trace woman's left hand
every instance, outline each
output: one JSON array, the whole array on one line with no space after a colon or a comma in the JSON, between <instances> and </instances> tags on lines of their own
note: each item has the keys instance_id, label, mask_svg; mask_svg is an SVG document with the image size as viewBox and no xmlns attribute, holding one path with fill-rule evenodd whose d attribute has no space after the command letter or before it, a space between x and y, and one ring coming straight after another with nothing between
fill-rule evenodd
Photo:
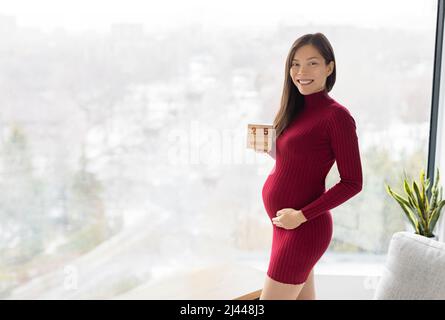
<instances>
[{"instance_id":1,"label":"woman's left hand","mask_svg":"<svg viewBox=\"0 0 445 320\"><path fill-rule=\"evenodd\" d=\"M301 224L307 221L307 220L304 216L301 210L297 210L290 208L285 208L278 211L277 212L277 217L272 218L272 223L278 227L281 227L285 229L295 229Z\"/></svg>"}]
</instances>

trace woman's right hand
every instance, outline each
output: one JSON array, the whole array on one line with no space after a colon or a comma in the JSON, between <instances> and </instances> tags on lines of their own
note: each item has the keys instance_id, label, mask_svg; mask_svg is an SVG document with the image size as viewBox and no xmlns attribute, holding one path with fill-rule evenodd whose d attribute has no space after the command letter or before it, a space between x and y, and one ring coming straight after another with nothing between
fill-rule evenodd
<instances>
[{"instance_id":1,"label":"woman's right hand","mask_svg":"<svg viewBox=\"0 0 445 320\"><path fill-rule=\"evenodd\" d=\"M276 159L276 155L275 150L273 147L269 152L266 153L268 154L274 159Z\"/></svg>"}]
</instances>

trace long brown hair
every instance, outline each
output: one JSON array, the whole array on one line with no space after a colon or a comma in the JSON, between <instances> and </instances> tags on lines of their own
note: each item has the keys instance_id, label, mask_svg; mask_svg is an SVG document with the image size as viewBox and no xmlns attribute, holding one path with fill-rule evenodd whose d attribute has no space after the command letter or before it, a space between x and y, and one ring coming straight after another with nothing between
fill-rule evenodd
<instances>
[{"instance_id":1,"label":"long brown hair","mask_svg":"<svg viewBox=\"0 0 445 320\"><path fill-rule=\"evenodd\" d=\"M281 105L279 110L275 117L273 125L276 131L276 135L277 139L282 132L294 119L302 110L304 106L304 98L303 96L293 82L289 74L292 60L296 51L301 47L309 44L314 46L325 60L325 65L329 64L332 61L334 61L334 68L332 72L326 79L326 91L330 92L336 80L336 65L334 53L331 44L324 34L320 33L315 33L313 34L306 34L297 39L292 45L286 60L284 84L281 99Z\"/></svg>"}]
</instances>

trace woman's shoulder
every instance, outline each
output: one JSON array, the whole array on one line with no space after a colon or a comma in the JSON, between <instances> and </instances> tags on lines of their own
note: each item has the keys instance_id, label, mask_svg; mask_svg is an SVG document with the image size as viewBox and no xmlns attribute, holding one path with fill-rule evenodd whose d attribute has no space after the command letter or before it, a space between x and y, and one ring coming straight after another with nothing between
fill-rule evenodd
<instances>
[{"instance_id":1,"label":"woman's shoulder","mask_svg":"<svg viewBox=\"0 0 445 320\"><path fill-rule=\"evenodd\" d=\"M351 127L356 128L356 122L351 112L348 108L341 104L333 100L329 105L327 114L325 118L325 124L328 129L332 129L340 125L342 127L347 126Z\"/></svg>"},{"instance_id":2,"label":"woman's shoulder","mask_svg":"<svg viewBox=\"0 0 445 320\"><path fill-rule=\"evenodd\" d=\"M327 110L328 108L328 118L332 120L344 118L352 118L353 120L353 116L351 112L348 108L334 100L332 100L329 104Z\"/></svg>"}]
</instances>

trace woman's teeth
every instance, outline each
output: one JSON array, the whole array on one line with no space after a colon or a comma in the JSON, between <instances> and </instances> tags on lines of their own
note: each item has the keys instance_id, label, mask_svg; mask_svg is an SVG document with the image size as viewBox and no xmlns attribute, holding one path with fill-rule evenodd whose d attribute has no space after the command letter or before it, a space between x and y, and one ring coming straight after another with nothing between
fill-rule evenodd
<instances>
[{"instance_id":1,"label":"woman's teeth","mask_svg":"<svg viewBox=\"0 0 445 320\"><path fill-rule=\"evenodd\" d=\"M302 85L307 85L313 82L313 80L298 80L298 82Z\"/></svg>"}]
</instances>

